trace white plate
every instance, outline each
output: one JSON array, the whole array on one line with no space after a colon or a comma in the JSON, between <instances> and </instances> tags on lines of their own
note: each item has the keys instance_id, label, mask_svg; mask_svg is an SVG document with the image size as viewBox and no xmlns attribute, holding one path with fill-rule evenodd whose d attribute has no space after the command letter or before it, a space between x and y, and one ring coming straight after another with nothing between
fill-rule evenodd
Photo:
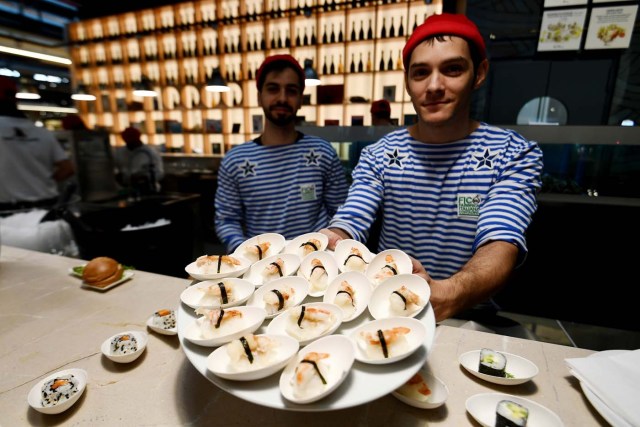
<instances>
[{"instance_id":1,"label":"white plate","mask_svg":"<svg viewBox=\"0 0 640 427\"><path fill-rule=\"evenodd\" d=\"M290 361L280 376L279 387L283 396L290 401L299 404L305 404L317 401L323 398L331 393L339 387L348 375L354 361L354 350L352 341L346 337L339 335L333 335L331 336L326 336L315 341L303 349L299 351L297 356ZM302 396L296 396L292 381L294 381L296 369L300 363L310 352L326 353L330 356L319 363L325 363L329 370L323 374L326 384L322 385L318 392Z\"/></svg>"},{"instance_id":2,"label":"white plate","mask_svg":"<svg viewBox=\"0 0 640 427\"><path fill-rule=\"evenodd\" d=\"M258 307L267 309L263 298L266 293L276 289L281 291L284 289L293 289L293 297L292 301L286 303L285 307L281 310L273 314L269 314L269 310L267 310L267 319L271 319L273 318L288 308L299 305L307 296L309 287L309 283L303 277L293 277L289 276L273 280L257 289L255 291L248 300L246 305Z\"/></svg>"},{"instance_id":3,"label":"white plate","mask_svg":"<svg viewBox=\"0 0 640 427\"><path fill-rule=\"evenodd\" d=\"M147 320L146 325L153 331L163 335L176 335L177 333L177 326L175 327L166 329L155 325L153 321L155 316L155 312L154 314L150 316ZM171 310L174 312L174 317L176 314L175 310ZM177 319L176 321L176 326L177 324Z\"/></svg>"},{"instance_id":4,"label":"white plate","mask_svg":"<svg viewBox=\"0 0 640 427\"><path fill-rule=\"evenodd\" d=\"M341 288L342 281L346 281L351 286L354 292L353 298L355 303L352 312L346 312L343 307L343 322L349 322L359 317L366 309L372 293L373 287L371 283L363 273L353 271L339 274L328 286L323 297L323 302L335 304L336 297Z\"/></svg>"},{"instance_id":5,"label":"white plate","mask_svg":"<svg viewBox=\"0 0 640 427\"><path fill-rule=\"evenodd\" d=\"M388 249L377 254L371 261L365 272L365 274L375 287L389 278L375 278L388 263L386 259L387 256L391 256L396 266L396 274L411 274L413 270L411 259L405 252L395 249Z\"/></svg>"},{"instance_id":6,"label":"white plate","mask_svg":"<svg viewBox=\"0 0 640 427\"><path fill-rule=\"evenodd\" d=\"M233 253L234 256L240 256L246 258L252 263L259 261L258 256L250 253L244 249L250 246L255 246L261 243L270 243L269 249L262 254L262 259L275 255L281 252L285 245L285 239L283 235L276 233L264 233L248 239L239 245Z\"/></svg>"},{"instance_id":7,"label":"white plate","mask_svg":"<svg viewBox=\"0 0 640 427\"><path fill-rule=\"evenodd\" d=\"M349 270L345 263L351 253L351 249L355 248L359 250L363 259L366 263L361 272L364 273L374 256L366 246L362 243L353 239L344 239L339 241L334 250L334 256L341 272L353 271L354 270Z\"/></svg>"},{"instance_id":8,"label":"white plate","mask_svg":"<svg viewBox=\"0 0 640 427\"><path fill-rule=\"evenodd\" d=\"M632 427L630 424L616 413L604 402L584 383L580 381L580 385L585 396L602 417L614 427ZM631 350L606 350L591 354L589 357L595 357L612 356L630 351Z\"/></svg>"},{"instance_id":9,"label":"white plate","mask_svg":"<svg viewBox=\"0 0 640 427\"><path fill-rule=\"evenodd\" d=\"M506 369L507 373L513 375L513 378L500 377L479 372L480 350L473 350L459 355L459 363L468 371L475 376L492 383L503 385L516 385L524 383L530 380L538 374L539 370L537 366L532 362L525 358L517 355L499 351L502 354L507 358Z\"/></svg>"},{"instance_id":10,"label":"white plate","mask_svg":"<svg viewBox=\"0 0 640 427\"><path fill-rule=\"evenodd\" d=\"M90 289L102 292L106 291L112 288L121 284L130 279L134 276L134 270L124 270L121 279L118 280L104 287L99 287L90 285L83 281L81 287L86 289Z\"/></svg>"},{"instance_id":11,"label":"white plate","mask_svg":"<svg viewBox=\"0 0 640 427\"><path fill-rule=\"evenodd\" d=\"M111 360L118 363L129 363L135 361L145 350L148 340L148 333L141 331L125 331L114 335L104 341L101 346L101 350L104 355ZM117 335L131 334L137 339L137 351L128 354L120 355L112 354L111 349L111 342Z\"/></svg>"},{"instance_id":12,"label":"white plate","mask_svg":"<svg viewBox=\"0 0 640 427\"><path fill-rule=\"evenodd\" d=\"M229 283L233 290L233 299L226 304L222 304L223 308L241 305L248 300L255 290L255 286L247 280L238 278L227 278L219 280L209 280L200 282L188 287L181 293L180 297L181 301L192 308L196 309L200 307L209 308L215 308L220 306L219 302L214 302L213 297L209 298L205 298L205 289L211 286L216 286L220 282Z\"/></svg>"},{"instance_id":13,"label":"white plate","mask_svg":"<svg viewBox=\"0 0 640 427\"><path fill-rule=\"evenodd\" d=\"M197 260L192 262L185 267L185 271L192 277L197 280L203 281L206 280L213 280L225 278L230 277L238 277L245 273L249 268L251 266L251 262L247 259L239 256L231 255L240 261L240 265L233 269L227 272L219 273L201 273L200 269L197 265Z\"/></svg>"},{"instance_id":14,"label":"white plate","mask_svg":"<svg viewBox=\"0 0 640 427\"><path fill-rule=\"evenodd\" d=\"M390 364L401 360L409 356L420 347L427 337L427 328L423 323L413 318L401 317L393 317L384 319L374 320L362 325L351 332L349 336L355 344L356 353L355 356L358 361L370 364ZM401 352L391 355L393 351L389 344L389 352L390 356L385 358L380 350L379 357L370 357L365 350L365 341L361 334L363 332L371 333L375 334L379 330L388 330L397 327L405 327L411 329L408 333L403 335L406 340L406 348Z\"/></svg>"},{"instance_id":15,"label":"white plate","mask_svg":"<svg viewBox=\"0 0 640 427\"><path fill-rule=\"evenodd\" d=\"M200 329L204 316L202 316L192 321L185 331L185 338L195 344L206 347L216 347L227 343L244 335L252 333L260 327L266 316L266 312L263 308L242 306L225 309L226 311L236 310L242 313L242 317L238 319L232 319L227 327L221 326L218 330L214 330L214 336L210 338L203 338Z\"/></svg>"},{"instance_id":16,"label":"white plate","mask_svg":"<svg viewBox=\"0 0 640 427\"><path fill-rule=\"evenodd\" d=\"M264 270L272 263L280 259L284 262L284 271L282 271L283 277L290 276L296 273L300 265L301 259L298 255L282 253L264 259L253 264L247 273L243 278L253 283L257 288L271 281L278 279L282 277L275 276L270 278L263 275Z\"/></svg>"},{"instance_id":17,"label":"white plate","mask_svg":"<svg viewBox=\"0 0 640 427\"><path fill-rule=\"evenodd\" d=\"M311 412L339 410L366 404L389 394L403 384L421 368L433 346L436 328L434 313L431 304L415 318L423 323L427 330L425 339L417 350L407 358L389 365L371 365L359 363L354 364L346 381L332 393L319 401L302 405L294 403L282 398L279 387L279 376L272 376L256 381L238 382L230 382L210 373L207 369L207 360L211 349L192 344L183 337L186 327L196 316L192 309L183 304L178 304L178 333L181 348L192 365L209 381L219 388L240 399L259 405L284 410ZM346 335L360 325L372 319L367 311L351 322L342 324L334 334ZM264 333L266 323L255 332Z\"/></svg>"},{"instance_id":18,"label":"white plate","mask_svg":"<svg viewBox=\"0 0 640 427\"><path fill-rule=\"evenodd\" d=\"M529 410L529 414L527 423L527 427L562 427L564 425L560 418L553 412L547 408L533 401L523 398L511 395L499 393L486 393L472 396L467 399L465 405L467 410L475 420L485 427L493 427L495 424L497 404L503 400L509 400L524 406Z\"/></svg>"},{"instance_id":19,"label":"white plate","mask_svg":"<svg viewBox=\"0 0 640 427\"><path fill-rule=\"evenodd\" d=\"M336 331L342 322L342 311L338 305L320 302L311 302L295 307L290 308L273 319L267 327L267 333L272 334L280 334L290 336L298 341L302 347L324 336L329 335ZM293 336L288 329L288 326L292 326L297 327L297 318L302 306L306 308L316 308L325 310L330 312L333 317L333 323L327 329L320 333L304 338Z\"/></svg>"},{"instance_id":20,"label":"white plate","mask_svg":"<svg viewBox=\"0 0 640 427\"><path fill-rule=\"evenodd\" d=\"M374 289L369 302L368 307L371 314L375 319L381 319L391 317L415 317L428 304L430 296L430 288L427 282L419 276L412 274L402 274L392 277L386 280ZM390 298L393 292L401 288L403 286L420 297L420 303L408 305L406 311L394 311L391 305Z\"/></svg>"},{"instance_id":21,"label":"white plate","mask_svg":"<svg viewBox=\"0 0 640 427\"><path fill-rule=\"evenodd\" d=\"M307 255L304 251L301 245L302 245L312 239L314 239L320 242L320 246L315 250L322 251L326 250L328 243L328 237L322 233L316 232L311 232L299 236L287 243L285 247L283 253L294 254L298 256L302 259Z\"/></svg>"},{"instance_id":22,"label":"white plate","mask_svg":"<svg viewBox=\"0 0 640 427\"><path fill-rule=\"evenodd\" d=\"M232 368L230 364L230 359L227 350L228 344L218 348L208 356L206 365L208 370L219 377L230 380L241 381L252 381L262 379L272 375L281 370L296 354L299 348L298 342L290 337L282 335L266 335L276 343L276 352L270 365L244 371L237 371Z\"/></svg>"},{"instance_id":23,"label":"white plate","mask_svg":"<svg viewBox=\"0 0 640 427\"><path fill-rule=\"evenodd\" d=\"M401 387L393 391L392 395L401 401L411 406L423 409L433 409L441 406L445 402L449 395L449 391L446 385L440 379L428 372L427 368L423 368L415 374L421 378L416 378L418 382L413 385L407 383ZM424 382L431 392L426 398L415 389Z\"/></svg>"},{"instance_id":24,"label":"white plate","mask_svg":"<svg viewBox=\"0 0 640 427\"><path fill-rule=\"evenodd\" d=\"M309 295L313 297L322 297L331 281L338 275L339 271L338 266L334 257L330 252L322 251L315 251L302 259L297 275L304 278L309 281L310 285ZM313 262L316 259L320 261L326 273L326 281L324 287L316 287L309 278L314 267Z\"/></svg>"},{"instance_id":25,"label":"white plate","mask_svg":"<svg viewBox=\"0 0 640 427\"><path fill-rule=\"evenodd\" d=\"M77 369L73 368L60 371L50 375L36 383L32 388L28 394L27 400L30 406L37 411L46 414L58 414L67 410L77 402L83 393L86 387L88 379L88 375L86 371L82 369ZM50 380L67 374L72 374L78 381L78 391L67 400L51 407L44 407L42 404L42 389L45 383Z\"/></svg>"}]
</instances>

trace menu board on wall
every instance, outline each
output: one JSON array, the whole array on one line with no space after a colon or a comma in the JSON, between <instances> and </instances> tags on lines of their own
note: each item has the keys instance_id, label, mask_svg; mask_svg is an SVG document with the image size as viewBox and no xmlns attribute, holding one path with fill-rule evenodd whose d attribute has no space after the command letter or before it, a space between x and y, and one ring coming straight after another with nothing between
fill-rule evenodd
<instances>
[{"instance_id":1,"label":"menu board on wall","mask_svg":"<svg viewBox=\"0 0 640 427\"><path fill-rule=\"evenodd\" d=\"M589 2L586 0L545 0L544 3L544 7L546 8L551 7L572 6L581 5L585 5Z\"/></svg>"},{"instance_id":2,"label":"menu board on wall","mask_svg":"<svg viewBox=\"0 0 640 427\"><path fill-rule=\"evenodd\" d=\"M632 5L628 6L604 7L592 9L585 45L585 49L613 49L628 48L630 44L637 12L639 5Z\"/></svg>"},{"instance_id":3,"label":"menu board on wall","mask_svg":"<svg viewBox=\"0 0 640 427\"><path fill-rule=\"evenodd\" d=\"M538 43L538 51L550 51L579 50L581 41L587 12L586 8L576 9L554 10L544 12L540 31L540 35Z\"/></svg>"}]
</instances>

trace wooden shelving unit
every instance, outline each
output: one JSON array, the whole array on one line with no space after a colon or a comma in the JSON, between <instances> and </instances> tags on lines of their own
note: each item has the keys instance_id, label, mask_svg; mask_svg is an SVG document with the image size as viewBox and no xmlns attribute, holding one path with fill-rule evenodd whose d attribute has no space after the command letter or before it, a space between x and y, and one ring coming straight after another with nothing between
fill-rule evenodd
<instances>
[{"instance_id":1,"label":"wooden shelving unit","mask_svg":"<svg viewBox=\"0 0 640 427\"><path fill-rule=\"evenodd\" d=\"M290 52L303 66L305 59L311 59L321 78L322 86L305 88L306 103L299 112L307 124L348 126L362 118L362 124L370 125L369 108L371 101L385 97L392 100L392 117L405 124L405 115L415 114L404 88L401 51L412 29L429 15L442 12L442 0L426 3L422 0L389 1L281 0L242 1L238 0L207 0L189 2L72 23L69 27L74 83L85 85L97 98L97 102L78 102L78 110L90 127L103 127L110 131L112 145L122 144L117 134L129 125L138 126L151 144L166 144L167 151L200 154L224 154L232 145L247 141L259 134L262 111L257 105L256 70L267 55ZM208 92L203 88L214 67L219 67L232 91L222 94ZM144 77L150 79L160 95L156 98L139 98L132 94L133 87Z\"/></svg>"}]
</instances>

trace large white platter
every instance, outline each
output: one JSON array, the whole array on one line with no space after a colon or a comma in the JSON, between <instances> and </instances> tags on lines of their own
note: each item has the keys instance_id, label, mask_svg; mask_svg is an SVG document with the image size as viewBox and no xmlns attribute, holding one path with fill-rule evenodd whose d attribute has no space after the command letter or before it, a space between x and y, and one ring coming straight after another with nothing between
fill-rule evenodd
<instances>
[{"instance_id":1,"label":"large white platter","mask_svg":"<svg viewBox=\"0 0 640 427\"><path fill-rule=\"evenodd\" d=\"M416 318L425 324L427 331L425 341L410 357L389 365L371 365L356 361L341 387L333 393L320 401L304 404L297 404L287 401L281 394L279 388L279 373L260 380L243 382L237 382L219 378L207 370L207 358L213 349L198 346L185 339L186 328L196 317L192 309L183 304L179 304L177 320L178 334L182 348L188 359L203 376L220 388L241 399L264 406L284 410L313 412L337 410L356 406L367 403L389 394L402 385L421 369L433 345L436 329L434 313L430 303ZM364 313L353 321L342 324L335 333L348 336L350 332L365 323L374 320L369 313ZM254 334L264 334L269 321L267 320ZM313 302L319 300L308 297L304 302Z\"/></svg>"}]
</instances>

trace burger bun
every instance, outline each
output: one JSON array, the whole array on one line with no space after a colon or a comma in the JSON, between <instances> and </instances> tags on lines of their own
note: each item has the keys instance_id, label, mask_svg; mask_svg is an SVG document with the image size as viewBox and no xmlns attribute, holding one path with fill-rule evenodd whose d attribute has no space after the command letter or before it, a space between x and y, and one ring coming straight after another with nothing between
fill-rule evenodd
<instances>
[{"instance_id":1,"label":"burger bun","mask_svg":"<svg viewBox=\"0 0 640 427\"><path fill-rule=\"evenodd\" d=\"M121 279L124 271L123 266L115 260L108 257L98 257L91 260L84 268L82 276L84 283L88 285L103 288Z\"/></svg>"}]
</instances>

